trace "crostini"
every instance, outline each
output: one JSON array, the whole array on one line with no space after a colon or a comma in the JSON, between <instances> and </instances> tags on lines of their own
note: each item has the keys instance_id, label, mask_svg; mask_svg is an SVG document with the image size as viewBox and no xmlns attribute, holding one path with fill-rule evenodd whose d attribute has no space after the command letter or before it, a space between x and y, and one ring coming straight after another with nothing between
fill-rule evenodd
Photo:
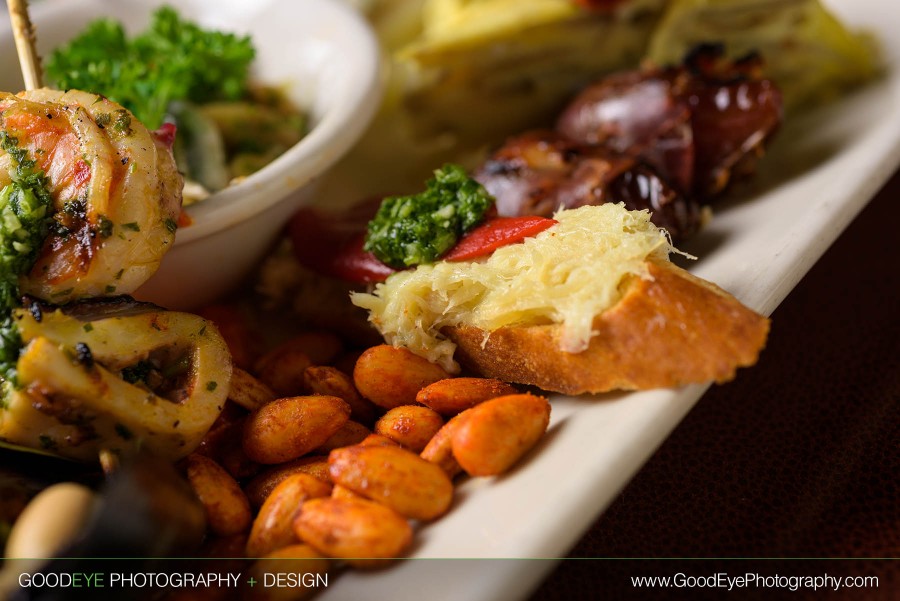
<instances>
[{"instance_id":1,"label":"crostini","mask_svg":"<svg viewBox=\"0 0 900 601\"><path fill-rule=\"evenodd\" d=\"M489 256L469 261L438 261L395 273L369 293L353 293L352 303L369 310L369 320L390 344L405 347L455 373L461 364L482 375L568 394L596 393L619 389L636 390L732 379L737 368L754 364L769 332L769 320L710 282L698 278L668 261L674 251L665 232L651 223L648 211L628 211L619 203L560 211L553 216L558 223L523 241L498 248Z\"/></svg>"}]
</instances>

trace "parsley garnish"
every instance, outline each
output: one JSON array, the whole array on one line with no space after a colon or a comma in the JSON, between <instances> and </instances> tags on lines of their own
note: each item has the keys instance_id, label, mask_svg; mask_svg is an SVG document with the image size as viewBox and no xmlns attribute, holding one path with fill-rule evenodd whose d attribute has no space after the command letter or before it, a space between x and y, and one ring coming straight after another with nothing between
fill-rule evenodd
<instances>
[{"instance_id":1,"label":"parsley garnish","mask_svg":"<svg viewBox=\"0 0 900 601\"><path fill-rule=\"evenodd\" d=\"M104 95L131 110L137 118L152 129L161 124L171 102L175 100L186 100L198 103L220 100L235 100L245 94L250 64L256 54L249 37L202 29L195 24L181 18L173 8L165 6L155 10L149 29L129 40L122 24L110 19L102 19L91 22L82 34L50 55L46 65L48 77L58 89L79 89ZM120 122L116 121L114 128L120 127Z\"/></svg>"}]
</instances>

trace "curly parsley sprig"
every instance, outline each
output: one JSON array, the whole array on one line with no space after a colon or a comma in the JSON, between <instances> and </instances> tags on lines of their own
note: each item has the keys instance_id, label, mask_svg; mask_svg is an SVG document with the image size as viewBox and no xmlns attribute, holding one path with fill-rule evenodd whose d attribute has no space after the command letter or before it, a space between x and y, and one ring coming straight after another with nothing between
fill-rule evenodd
<instances>
[{"instance_id":1,"label":"curly parsley sprig","mask_svg":"<svg viewBox=\"0 0 900 601\"><path fill-rule=\"evenodd\" d=\"M129 40L121 23L110 19L101 19L91 22L83 33L51 54L46 64L47 77L58 89L77 89L104 95L129 109L141 121L152 129L161 124L171 103L177 99L200 103L216 100L236 100L246 93L250 65L256 54L249 37L202 29L196 24L184 19L171 7L165 6L157 9L147 30Z\"/></svg>"}]
</instances>

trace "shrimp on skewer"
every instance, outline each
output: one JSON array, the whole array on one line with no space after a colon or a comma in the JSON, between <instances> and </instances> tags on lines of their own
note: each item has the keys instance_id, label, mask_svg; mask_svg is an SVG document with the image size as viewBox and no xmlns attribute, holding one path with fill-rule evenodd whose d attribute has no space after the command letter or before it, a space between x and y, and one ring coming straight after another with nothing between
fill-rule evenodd
<instances>
[{"instance_id":1,"label":"shrimp on skewer","mask_svg":"<svg viewBox=\"0 0 900 601\"><path fill-rule=\"evenodd\" d=\"M183 183L171 153L172 130L155 136L118 104L88 92L38 89L15 95L0 93L0 184L5 190L3 219L12 221L3 247L35 260L22 266L10 260L4 278L13 273L13 282L0 281L12 312L0 316L0 443L44 450L60 456L87 461L104 451L127 455L142 448L169 459L178 459L195 448L222 408L229 386L232 359L216 327L199 317L135 302L126 296L151 276L174 239ZM44 220L35 241L20 237L19 214ZM41 198L27 213L21 209L28 195ZM25 295L25 307L15 307L20 293Z\"/></svg>"},{"instance_id":2,"label":"shrimp on skewer","mask_svg":"<svg viewBox=\"0 0 900 601\"><path fill-rule=\"evenodd\" d=\"M74 90L64 92L40 88L15 95L0 93L0 128L5 134L0 156L0 186L8 184L23 152L48 179L48 190L53 200L54 223L31 270L20 277L20 291L59 304L82 298L132 293L157 270L163 255L173 242L181 203L182 180L166 141L148 130L123 107L101 96Z\"/></svg>"}]
</instances>

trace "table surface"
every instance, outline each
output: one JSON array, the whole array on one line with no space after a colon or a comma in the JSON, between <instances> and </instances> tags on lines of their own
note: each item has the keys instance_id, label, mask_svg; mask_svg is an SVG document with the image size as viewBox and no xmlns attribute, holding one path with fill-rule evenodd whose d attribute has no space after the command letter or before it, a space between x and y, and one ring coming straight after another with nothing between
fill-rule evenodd
<instances>
[{"instance_id":1,"label":"table surface","mask_svg":"<svg viewBox=\"0 0 900 601\"><path fill-rule=\"evenodd\" d=\"M712 387L534 595L532 601L673 598L672 591L637 592L631 585L630 576L653 574L743 572L852 575L878 575L878 589L845 589L828 595L829 599L896 599L900 588L900 560L882 558L900 558L900 280L893 262L900 258L896 237L900 214L900 175L898 171L772 315L772 334L757 366L742 371L732 383ZM684 598L721 598L725 591L680 590ZM816 593L780 591L792 599L814 598ZM743 598L760 598L758 589ZM776 598L775 590L761 598Z\"/></svg>"}]
</instances>

